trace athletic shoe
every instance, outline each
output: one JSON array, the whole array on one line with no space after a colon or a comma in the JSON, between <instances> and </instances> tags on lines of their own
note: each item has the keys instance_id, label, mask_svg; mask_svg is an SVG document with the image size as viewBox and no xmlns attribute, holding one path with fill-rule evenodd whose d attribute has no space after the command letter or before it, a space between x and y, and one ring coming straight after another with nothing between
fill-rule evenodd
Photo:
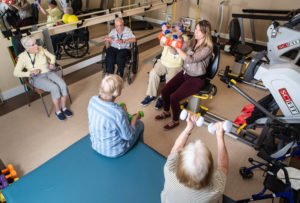
<instances>
[{"instance_id":1,"label":"athletic shoe","mask_svg":"<svg viewBox=\"0 0 300 203\"><path fill-rule=\"evenodd\" d=\"M145 98L141 103L141 105L146 106L150 104L150 103L156 99L156 97L150 96L146 96Z\"/></svg>"},{"instance_id":2,"label":"athletic shoe","mask_svg":"<svg viewBox=\"0 0 300 203\"><path fill-rule=\"evenodd\" d=\"M163 101L161 97L158 97L157 101L156 102L155 109L157 110L161 109L163 105Z\"/></svg>"},{"instance_id":3,"label":"athletic shoe","mask_svg":"<svg viewBox=\"0 0 300 203\"><path fill-rule=\"evenodd\" d=\"M65 115L61 112L58 113L58 114L55 112L56 117L61 121L64 121L66 119Z\"/></svg>"},{"instance_id":4,"label":"athletic shoe","mask_svg":"<svg viewBox=\"0 0 300 203\"><path fill-rule=\"evenodd\" d=\"M67 109L63 110L63 114L67 117L69 117L73 116L73 112L66 108Z\"/></svg>"}]
</instances>

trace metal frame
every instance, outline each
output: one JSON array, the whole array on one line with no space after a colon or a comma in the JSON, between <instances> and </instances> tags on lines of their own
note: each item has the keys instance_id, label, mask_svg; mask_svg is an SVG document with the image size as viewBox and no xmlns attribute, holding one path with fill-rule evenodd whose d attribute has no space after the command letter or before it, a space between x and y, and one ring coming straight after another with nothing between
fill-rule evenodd
<instances>
[{"instance_id":1,"label":"metal frame","mask_svg":"<svg viewBox=\"0 0 300 203\"><path fill-rule=\"evenodd\" d=\"M27 101L29 108L31 105L30 94L29 90L30 88L32 92L34 92L39 95L39 96L42 101L43 106L46 113L49 118L51 113L50 111L52 108L52 106L50 110L47 107L46 103L44 99L44 97L48 92L45 91L37 88L29 82L30 79L23 79L25 78L21 79L24 88L25 94L26 92ZM57 65L57 69L56 71L57 73L60 72L62 78L64 77L63 72L63 70L61 66L59 65ZM69 91L68 87L67 90L70 103L72 104L72 100ZM29 81L24 81L27 80ZM53 107L53 104L52 105Z\"/></svg>"}]
</instances>

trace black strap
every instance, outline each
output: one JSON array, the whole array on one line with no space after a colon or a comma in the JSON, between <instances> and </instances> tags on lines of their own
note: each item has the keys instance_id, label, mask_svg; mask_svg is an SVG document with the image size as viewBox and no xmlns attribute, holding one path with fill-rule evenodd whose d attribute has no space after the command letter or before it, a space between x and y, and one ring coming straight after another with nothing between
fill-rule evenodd
<instances>
[{"instance_id":1,"label":"black strap","mask_svg":"<svg viewBox=\"0 0 300 203\"><path fill-rule=\"evenodd\" d=\"M118 40L122 40L123 36L123 34L122 34L119 36L118 32L117 35Z\"/></svg>"},{"instance_id":2,"label":"black strap","mask_svg":"<svg viewBox=\"0 0 300 203\"><path fill-rule=\"evenodd\" d=\"M28 51L27 54L29 57L32 64L32 68L34 68L35 61L36 57L36 53L34 56L34 57L33 61Z\"/></svg>"}]
</instances>

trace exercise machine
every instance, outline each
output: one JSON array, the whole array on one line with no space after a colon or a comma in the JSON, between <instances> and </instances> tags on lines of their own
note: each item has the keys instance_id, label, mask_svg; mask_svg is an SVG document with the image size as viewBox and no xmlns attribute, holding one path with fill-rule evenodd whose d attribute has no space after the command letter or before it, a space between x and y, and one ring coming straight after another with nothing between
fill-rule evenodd
<instances>
[{"instance_id":1,"label":"exercise machine","mask_svg":"<svg viewBox=\"0 0 300 203\"><path fill-rule=\"evenodd\" d=\"M272 23L267 30L268 41L267 45L268 49L267 51L262 51L255 55L251 56L252 49L247 45L242 44L238 44L233 46L232 51L235 57L235 62L232 67L226 67L229 76L237 81L265 90L267 89L262 83L251 76L252 75L251 71L255 69L249 66L259 67L261 63L279 64L284 63L289 61L294 64L300 64L300 52L299 54L300 44L299 40L300 38L300 33L297 27L299 23L300 19L300 14L297 14L288 22L281 26L278 22L274 21ZM238 21L233 19L233 27L239 27ZM236 29L232 28L232 30L238 30L240 33L240 28ZM224 72L221 72L219 74L223 76Z\"/></svg>"},{"instance_id":2,"label":"exercise machine","mask_svg":"<svg viewBox=\"0 0 300 203\"><path fill-rule=\"evenodd\" d=\"M275 57L271 57L269 62L265 62L262 59L266 58L266 52L260 52L255 55L249 63L245 77L247 81L252 81L254 78L259 81L262 81L263 85L270 91L270 95L266 98L262 99L258 102L253 99L239 88L236 85L236 81L231 78L228 73L228 68L225 72L225 75L221 78L228 86L233 88L253 104L255 108L249 116L247 125L239 125L234 122L231 132L226 134L231 137L242 142L254 147L255 149L259 150L263 148L270 154L272 153L299 137L300 129L300 114L299 110L300 106L300 97L297 93L297 91L300 87L300 69L295 60L280 60L280 63L274 64ZM204 116L204 124L226 120L221 117L206 110L202 115ZM299 16L295 16L291 21L284 25L284 28L294 30L293 28L299 24ZM187 106L186 108L193 109L197 113L202 111L196 99L196 108ZM262 129L261 133L256 131L257 127ZM282 116L276 116L280 109ZM278 26L276 30L282 30ZM297 44L292 47L297 47ZM282 36L284 33L280 32ZM202 98L198 98L200 101Z\"/></svg>"},{"instance_id":3,"label":"exercise machine","mask_svg":"<svg viewBox=\"0 0 300 203\"><path fill-rule=\"evenodd\" d=\"M276 148L280 148L293 141L299 139L300 133L300 96L297 92L300 87L300 68L295 61L299 61L299 56L296 55L297 60L285 60L279 57L282 55L271 55L268 63L260 62L260 60L265 54L257 53L249 65L245 74L245 79L250 81L254 78L257 80L261 80L266 88L270 91L271 99L267 104L262 105L261 102L257 102L238 87L236 85L237 82L228 77L227 70L221 80L231 87L253 104L256 110L262 113L260 116L253 114L249 118L254 117L250 123L247 123L246 129L262 128L262 132L255 144L255 148L259 150L262 149L269 153L273 152ZM292 29L300 23L300 15L296 15L293 19L283 26L279 26L277 23L273 23L269 28L268 34L270 45L268 42L268 51L274 51L274 47L280 48L282 44L285 44L281 51L282 53L289 52L292 50L299 50L299 44L290 42L293 41L293 37L285 37L285 41L277 40L277 36L283 36L288 32L293 32L296 38L300 31ZM272 104L274 111L273 113L268 110L269 104ZM281 111L282 115L278 116L277 110ZM276 105L274 106L274 101Z\"/></svg>"},{"instance_id":4,"label":"exercise machine","mask_svg":"<svg viewBox=\"0 0 300 203\"><path fill-rule=\"evenodd\" d=\"M291 43L295 41L292 35L290 38L283 36L287 33L293 32L294 35L299 36L299 31L293 28L300 24L299 15L295 15L286 25L282 26L275 22L268 28L268 39L269 37L268 51L274 52L269 58L269 62L263 62L257 63L266 55L261 53L256 54L247 69L246 79L250 80L254 78L262 81L264 85L271 93L265 98L257 102L238 87L236 81L232 79L228 76L228 69L220 79L255 106L248 120L247 125L243 126L244 132L249 133L253 129L261 129L261 133L255 143L254 147L258 152L258 156L265 160L265 162L258 162L251 158L248 159L252 166L240 168L240 173L244 179L253 177L253 170L258 168L266 172L264 183L264 187L260 193L254 195L250 198L240 200L236 202L246 202L280 197L291 203L295 202L299 202L299 188L295 186L294 181L298 181L300 171L286 166L281 162L290 157L300 156L300 97L297 92L300 87L300 68L298 63L299 59L298 53L291 59L287 59L282 56L294 49L299 51L298 43ZM267 194L267 189L272 192ZM279 176L280 170L283 175ZM279 109L281 114L277 115ZM270 109L274 110L273 113Z\"/></svg>"}]
</instances>

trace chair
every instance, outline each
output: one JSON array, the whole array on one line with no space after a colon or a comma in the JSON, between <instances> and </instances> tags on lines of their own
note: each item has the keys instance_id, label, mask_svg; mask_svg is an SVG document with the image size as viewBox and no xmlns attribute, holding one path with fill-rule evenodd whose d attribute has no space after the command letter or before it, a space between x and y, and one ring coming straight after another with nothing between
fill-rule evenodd
<instances>
[{"instance_id":1,"label":"chair","mask_svg":"<svg viewBox=\"0 0 300 203\"><path fill-rule=\"evenodd\" d=\"M42 103L48 117L50 117L50 110L48 109L44 99L44 96L48 94L49 93L41 89L35 87L30 83L29 78L20 78L21 82L23 85L27 98L28 107L29 106L31 106L30 95L29 90L33 90L31 91L34 92L39 96L42 101ZM61 66L57 64L56 65L57 69L55 70L56 72L60 71L62 79L63 77L63 70ZM68 95L70 103L72 104L72 100L68 90Z\"/></svg>"},{"instance_id":2,"label":"chair","mask_svg":"<svg viewBox=\"0 0 300 203\"><path fill-rule=\"evenodd\" d=\"M220 58L220 46L219 44L215 44L213 48L213 55L207 68L207 72L205 76L205 85L197 94L193 95L186 101L182 104L181 108L187 107L190 111L198 113L204 113L209 109L205 108L207 107L201 106L201 101L204 100L208 99L212 99L212 97L216 95L217 91L217 87L213 84L211 82L217 73L219 68Z\"/></svg>"},{"instance_id":3,"label":"chair","mask_svg":"<svg viewBox=\"0 0 300 203\"><path fill-rule=\"evenodd\" d=\"M235 61L234 65L230 68L229 75L233 78L237 79L238 81L243 79L243 76L248 64L251 59L250 55L253 50L251 46L245 44L241 44L239 40L241 35L241 31L238 19L234 18L233 18L230 23L229 30L229 35L230 53L235 57Z\"/></svg>"},{"instance_id":4,"label":"chair","mask_svg":"<svg viewBox=\"0 0 300 203\"><path fill-rule=\"evenodd\" d=\"M127 69L126 77L129 85L131 84L133 79L133 75L137 73L138 69L138 47L136 42L130 44L130 49L131 53L129 57L127 59L124 69L128 68ZM103 72L103 77L105 76L106 72L106 51L107 49L105 45L103 48L102 55L102 59L101 64Z\"/></svg>"},{"instance_id":5,"label":"chair","mask_svg":"<svg viewBox=\"0 0 300 203\"><path fill-rule=\"evenodd\" d=\"M252 52L253 50L251 46L245 44L241 44L241 43L239 40L241 36L241 29L238 20L239 19L233 18L230 23L229 30L229 38L230 50L233 55L242 56L246 56Z\"/></svg>"}]
</instances>

